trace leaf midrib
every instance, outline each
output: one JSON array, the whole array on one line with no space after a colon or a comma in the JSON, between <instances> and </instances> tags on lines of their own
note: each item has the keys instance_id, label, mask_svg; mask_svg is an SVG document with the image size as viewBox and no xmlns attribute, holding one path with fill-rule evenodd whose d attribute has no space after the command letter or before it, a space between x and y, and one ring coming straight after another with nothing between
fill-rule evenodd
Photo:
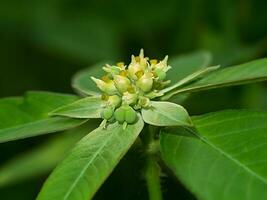
<instances>
[{"instance_id":1,"label":"leaf midrib","mask_svg":"<svg viewBox=\"0 0 267 200\"><path fill-rule=\"evenodd\" d=\"M113 136L113 134L107 134L109 135L108 139L104 142L96 152L95 154L89 161L82 170L80 174L76 179L71 186L69 191L66 194L63 199L66 200L67 200L69 196L77 184L78 182L82 177L90 165L97 157L98 156L100 155L100 151L103 150L103 149Z\"/></svg>"},{"instance_id":2,"label":"leaf midrib","mask_svg":"<svg viewBox=\"0 0 267 200\"><path fill-rule=\"evenodd\" d=\"M242 168L257 179L264 183L266 186L267 184L267 180L258 175L257 173L253 171L248 167L230 155L226 153L226 152L222 150L218 147L210 142L209 140L202 136L196 133L190 129L185 127L186 129L199 138L204 142L214 149L215 150L226 157L227 158Z\"/></svg>"},{"instance_id":3,"label":"leaf midrib","mask_svg":"<svg viewBox=\"0 0 267 200\"><path fill-rule=\"evenodd\" d=\"M88 107L90 106L87 106L75 109L66 110L62 109L62 111L58 110L60 111L52 112L52 114L65 115L69 115L67 114L63 114L66 112L72 112L87 111L85 112L92 111L88 109L98 109L102 108L102 103L100 108L98 105L92 106Z\"/></svg>"},{"instance_id":4,"label":"leaf midrib","mask_svg":"<svg viewBox=\"0 0 267 200\"><path fill-rule=\"evenodd\" d=\"M158 113L161 114L167 118L168 118L174 121L175 122L179 123L183 125L186 125L186 123L182 122L182 121L175 118L170 115L169 115L163 111L158 109L157 111L157 109L155 110L157 114ZM159 112L160 111L162 112Z\"/></svg>"}]
</instances>

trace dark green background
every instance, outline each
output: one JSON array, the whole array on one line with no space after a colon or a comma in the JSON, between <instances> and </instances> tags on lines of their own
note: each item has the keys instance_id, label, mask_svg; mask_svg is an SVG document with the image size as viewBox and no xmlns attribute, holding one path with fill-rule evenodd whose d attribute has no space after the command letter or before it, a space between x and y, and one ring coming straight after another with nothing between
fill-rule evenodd
<instances>
[{"instance_id":1,"label":"dark green background","mask_svg":"<svg viewBox=\"0 0 267 200\"><path fill-rule=\"evenodd\" d=\"M214 64L225 66L243 62L258 58L267 56L267 1L261 0L185 0L146 1L142 0L128 1L124 0L99 0L95 1L77 0L0 0L0 97L21 95L28 90L46 90L60 92L71 93L70 81L71 77L76 71L102 60L112 60L129 62L129 58L132 53L137 54L142 47L149 57L163 58L167 54L171 56L187 53L201 49L210 50L214 56ZM266 88L265 84L253 84L255 85L238 87L194 94L184 105L192 115L227 108L267 108ZM137 153L129 153L112 176L97 195L95 199L111 199L112 193L115 199L146 199L145 181L137 174L142 166L142 157ZM47 175L31 180L0 189L0 200L29 200L34 199ZM4 163L8 159L45 141L49 136L44 136L25 140L0 145L0 163ZM171 177L164 174L162 180L165 199L193 199L189 193L176 181Z\"/></svg>"}]
</instances>

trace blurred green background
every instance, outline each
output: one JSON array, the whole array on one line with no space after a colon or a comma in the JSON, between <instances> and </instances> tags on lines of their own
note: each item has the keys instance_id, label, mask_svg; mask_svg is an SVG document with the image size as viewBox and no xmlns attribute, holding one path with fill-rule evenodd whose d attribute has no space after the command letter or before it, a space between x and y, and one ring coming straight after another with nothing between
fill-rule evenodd
<instances>
[{"instance_id":1,"label":"blurred green background","mask_svg":"<svg viewBox=\"0 0 267 200\"><path fill-rule=\"evenodd\" d=\"M138 54L140 48L144 48L146 54L150 57L162 58L167 54L171 56L188 53L202 49L211 51L214 57L213 63L226 66L244 62L254 59L267 56L267 1L261 0L186 0L145 1L137 0L133 1L119 0L90 0L0 0L0 97L21 95L28 90L45 90L68 93L73 92L70 86L70 79L75 72L102 60L124 61L128 64L131 53ZM266 83L198 93L195 94L185 102L185 106L191 114L198 114L228 108L244 108L267 109ZM144 179L137 174L142 166L142 159L136 151L131 151L111 176L97 195L95 199L110 199L113 193L115 199L147 199ZM21 181L0 188L0 200L30 200L35 198L43 182L49 173L47 171L37 177ZM9 160L42 144L55 137L50 135L0 145L0 164L4 164ZM163 174L163 188L165 199L194 199L181 185L171 177Z\"/></svg>"}]
</instances>

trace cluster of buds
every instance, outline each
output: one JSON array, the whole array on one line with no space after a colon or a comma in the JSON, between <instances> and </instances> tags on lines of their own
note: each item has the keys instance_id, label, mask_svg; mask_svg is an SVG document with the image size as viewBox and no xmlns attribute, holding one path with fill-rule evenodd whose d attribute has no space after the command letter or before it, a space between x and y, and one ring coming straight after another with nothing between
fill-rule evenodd
<instances>
[{"instance_id":1,"label":"cluster of buds","mask_svg":"<svg viewBox=\"0 0 267 200\"><path fill-rule=\"evenodd\" d=\"M163 60L158 62L156 59L150 59L144 56L143 50L141 50L139 56L131 56L131 62L128 66L121 62L111 66L107 64L103 69L107 74L100 79L91 77L98 87L102 92L102 99L106 102L105 107L102 112L102 118L108 121L118 121L119 123L130 124L135 122L137 118L137 112L142 108L146 108L150 106L150 99L152 99L161 96L160 90L166 87L171 81L165 81L167 71L171 68L167 63L168 57L167 55Z\"/></svg>"}]
</instances>

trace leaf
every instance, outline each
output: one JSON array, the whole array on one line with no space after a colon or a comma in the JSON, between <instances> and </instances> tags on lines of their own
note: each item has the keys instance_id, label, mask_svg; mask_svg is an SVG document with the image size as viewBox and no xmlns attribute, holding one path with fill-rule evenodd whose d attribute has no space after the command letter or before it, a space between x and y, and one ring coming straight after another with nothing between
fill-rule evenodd
<instances>
[{"instance_id":1,"label":"leaf","mask_svg":"<svg viewBox=\"0 0 267 200\"><path fill-rule=\"evenodd\" d=\"M65 106L59 108L54 111L51 112L52 115L65 116L73 118L101 118L101 112L105 104L105 102L98 96L94 96L85 98L79 100Z\"/></svg>"},{"instance_id":2,"label":"leaf","mask_svg":"<svg viewBox=\"0 0 267 200\"><path fill-rule=\"evenodd\" d=\"M250 83L254 82L263 81L267 80L267 58L265 58L243 64L231 67L228 67L214 72L197 81L166 94L169 98L170 97L177 94L184 93L193 92L210 89L223 87L237 85Z\"/></svg>"},{"instance_id":3,"label":"leaf","mask_svg":"<svg viewBox=\"0 0 267 200\"><path fill-rule=\"evenodd\" d=\"M169 65L173 67L172 68L167 74L167 80L171 80L171 83L175 83L180 80L203 68L208 67L212 60L212 56L209 52L205 51L199 51L190 54L180 55L171 59L170 58Z\"/></svg>"},{"instance_id":4,"label":"leaf","mask_svg":"<svg viewBox=\"0 0 267 200\"><path fill-rule=\"evenodd\" d=\"M90 67L75 74L72 80L72 87L79 93L86 95L100 95L100 92L93 81L91 80L91 76L100 78L99 77L103 76L105 72L104 72L102 68L107 62L100 62L102 63L98 63Z\"/></svg>"},{"instance_id":5,"label":"leaf","mask_svg":"<svg viewBox=\"0 0 267 200\"><path fill-rule=\"evenodd\" d=\"M213 67L209 67L201 69L197 71L192 74L191 74L179 81L173 85L162 90L161 89L161 93L163 93L163 94L171 91L178 88L195 80L201 78L205 75L218 69L221 66L211 66Z\"/></svg>"},{"instance_id":6,"label":"leaf","mask_svg":"<svg viewBox=\"0 0 267 200\"><path fill-rule=\"evenodd\" d=\"M91 123L86 123L81 126L71 130L66 131L62 134L58 135L47 141L45 143L26 152L21 153L15 157L9 160L0 167L0 187L1 187L27 180L33 177L39 176L47 173L55 167L65 155L68 150L90 130L92 130L97 126Z\"/></svg>"},{"instance_id":7,"label":"leaf","mask_svg":"<svg viewBox=\"0 0 267 200\"><path fill-rule=\"evenodd\" d=\"M174 103L166 102L160 101L162 102L151 101L151 107L147 109L142 109L142 116L144 121L149 124L157 126L192 126L190 118L186 110L181 106Z\"/></svg>"},{"instance_id":8,"label":"leaf","mask_svg":"<svg viewBox=\"0 0 267 200\"><path fill-rule=\"evenodd\" d=\"M22 98L8 98L0 100L0 143L39 135L49 133L60 131L74 127L79 125L85 121L82 120L65 118L61 117L49 117L48 113L60 106L70 103L78 99L76 96L70 95L65 95L56 93L42 92L29 92Z\"/></svg>"},{"instance_id":9,"label":"leaf","mask_svg":"<svg viewBox=\"0 0 267 200\"><path fill-rule=\"evenodd\" d=\"M122 126L117 123L111 124L105 129L100 127L89 134L79 142L65 159L54 171L50 176L44 185L37 199L38 200L49 200L53 199L62 200L87 200L92 198L101 185L109 175L137 138L144 125L142 120L139 116L139 120L134 124L130 125L124 130Z\"/></svg>"},{"instance_id":10,"label":"leaf","mask_svg":"<svg viewBox=\"0 0 267 200\"><path fill-rule=\"evenodd\" d=\"M243 111L223 111L192 118L197 130L197 133L191 131L187 134L183 133L174 135L167 132L161 134L160 139L162 157L175 174L199 199L206 200L235 200L239 199L254 200L265 200L267 197L267 172L266 163L267 147L266 149L267 139L266 135L267 131L267 112Z\"/></svg>"},{"instance_id":11,"label":"leaf","mask_svg":"<svg viewBox=\"0 0 267 200\"><path fill-rule=\"evenodd\" d=\"M77 7L73 7L72 3L67 3L61 0L56 2L51 0L50 0L36 4L31 7L35 12L29 14L28 9L24 10L30 21L28 22L35 29L31 31L33 35L32 41L41 48L46 49L51 52L52 50L58 57L62 56L67 59L81 63L81 62L86 63L99 60L103 60L105 58L114 58L118 57L119 51L119 45L118 43L119 35L117 27L109 23L110 18L100 17L96 11L93 7L92 3L80 5ZM107 32L109 33L109 37L105 37ZM101 11L102 11L105 6L101 6Z\"/></svg>"}]
</instances>

